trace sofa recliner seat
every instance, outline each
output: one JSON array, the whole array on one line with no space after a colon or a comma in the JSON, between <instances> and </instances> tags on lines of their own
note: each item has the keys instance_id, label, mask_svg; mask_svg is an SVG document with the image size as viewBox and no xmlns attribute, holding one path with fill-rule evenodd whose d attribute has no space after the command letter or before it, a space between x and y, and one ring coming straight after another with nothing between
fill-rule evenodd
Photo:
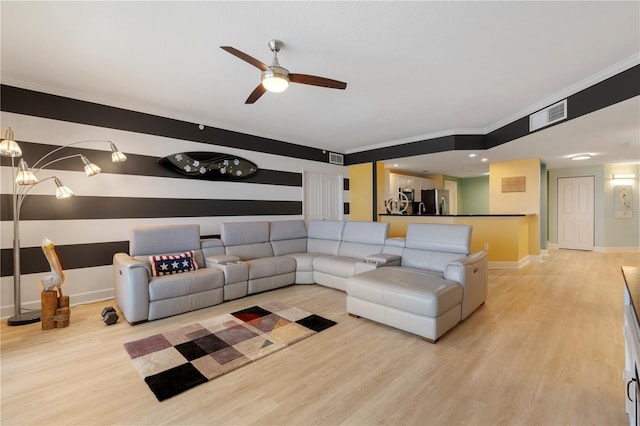
<instances>
[{"instance_id":1,"label":"sofa recliner seat","mask_svg":"<svg viewBox=\"0 0 640 426\"><path fill-rule=\"evenodd\" d=\"M248 267L248 294L256 293L294 284L296 275L296 262L294 258L283 256L275 256L269 237L269 222L244 222L222 223L220 227L220 238L224 246L226 255L237 256L238 260L245 262Z\"/></svg>"},{"instance_id":2,"label":"sofa recliner seat","mask_svg":"<svg viewBox=\"0 0 640 426\"><path fill-rule=\"evenodd\" d=\"M113 258L114 276L114 292L117 303L128 322L133 323L158 319L222 303L223 299L224 273L218 269L206 268L200 234L200 225L172 225L131 228L129 253L116 253ZM189 251L194 251L194 260L198 266L198 270L154 277L149 257L155 255L177 255ZM209 254L223 253L222 246L214 242L206 246Z\"/></svg>"},{"instance_id":3,"label":"sofa recliner seat","mask_svg":"<svg viewBox=\"0 0 640 426\"><path fill-rule=\"evenodd\" d=\"M408 225L404 246L401 250L401 265L384 267L354 275L347 280L347 312L353 316L362 317L416 334L433 343L447 331L464 319L485 302L487 291L487 275L488 263L486 251L470 254L471 235L472 227L467 225L421 224L413 223ZM390 251L397 252L401 242L397 240L387 246Z\"/></svg>"}]
</instances>

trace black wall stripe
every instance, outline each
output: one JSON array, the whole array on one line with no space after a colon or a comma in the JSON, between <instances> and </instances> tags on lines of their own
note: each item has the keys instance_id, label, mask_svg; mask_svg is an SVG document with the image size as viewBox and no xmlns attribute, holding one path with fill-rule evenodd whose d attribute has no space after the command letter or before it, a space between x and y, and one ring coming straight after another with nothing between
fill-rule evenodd
<instances>
[{"instance_id":1,"label":"black wall stripe","mask_svg":"<svg viewBox=\"0 0 640 426\"><path fill-rule=\"evenodd\" d=\"M349 165L432 153L456 150L485 150L514 140L529 134L529 116L514 121L486 135L456 135L424 140L388 147L358 152L345 155L345 164ZM615 104L634 97L640 95L640 65L637 65L568 97L568 119L538 130L543 130L550 127Z\"/></svg>"},{"instance_id":2,"label":"black wall stripe","mask_svg":"<svg viewBox=\"0 0 640 426\"><path fill-rule=\"evenodd\" d=\"M64 270L111 265L113 256L116 252L128 252L129 248L129 241L118 241L114 242L67 245L56 245L56 250L62 266ZM20 249L21 263L21 274L39 273L50 271L50 267L42 251L41 247L29 247ZM1 276L13 276L13 249L2 249L0 253L0 260Z\"/></svg>"},{"instance_id":3,"label":"black wall stripe","mask_svg":"<svg viewBox=\"0 0 640 426\"><path fill-rule=\"evenodd\" d=\"M21 221L28 220L58 220L103 219L152 218L186 217L240 216L283 215L302 215L302 201L254 200L200 199L144 198L110 197L76 196L63 200L57 200L53 195L32 195L24 199L20 217ZM11 194L1 194L2 204L0 208L0 220L5 221L13 221Z\"/></svg>"},{"instance_id":4,"label":"black wall stripe","mask_svg":"<svg viewBox=\"0 0 640 426\"><path fill-rule=\"evenodd\" d=\"M359 164L374 161L379 161L409 156L428 154L446 151L457 150L463 150L484 149L484 135L452 135L432 139L413 142L392 146L354 153L346 155L345 165Z\"/></svg>"},{"instance_id":5,"label":"black wall stripe","mask_svg":"<svg viewBox=\"0 0 640 426\"><path fill-rule=\"evenodd\" d=\"M192 177L179 174L161 166L158 162L161 157L147 156L127 153L126 148L123 144L113 141L127 156L127 161L122 163L111 163L111 151L105 151L85 148L67 147L60 151L60 155L67 155L82 154L101 168L103 173L121 174L154 177L164 177L186 179L197 179ZM259 168L257 173L244 179L233 181L238 182L302 187L302 173L263 169ZM51 151L56 146L18 140L23 152L23 158L31 167L42 157ZM84 166L79 158L72 158L52 164L46 170L82 171ZM11 157L0 157L0 166L11 166ZM59 158L54 155L52 159ZM101 144L94 144L95 147ZM102 144L107 148L107 144Z\"/></svg>"},{"instance_id":6,"label":"black wall stripe","mask_svg":"<svg viewBox=\"0 0 640 426\"><path fill-rule=\"evenodd\" d=\"M203 131L198 128L199 123L192 123L70 98L30 90L6 85L0 85L0 96L2 100L1 109L8 112L109 128L178 139L230 147L315 161L328 163L328 151L262 137L206 126Z\"/></svg>"},{"instance_id":7,"label":"black wall stripe","mask_svg":"<svg viewBox=\"0 0 640 426\"><path fill-rule=\"evenodd\" d=\"M529 133L529 116L521 118L486 135L485 140L485 150L548 128L565 123L568 121L634 97L640 95L640 84L636 83L640 80L640 64L572 95L567 98L567 119Z\"/></svg>"}]
</instances>

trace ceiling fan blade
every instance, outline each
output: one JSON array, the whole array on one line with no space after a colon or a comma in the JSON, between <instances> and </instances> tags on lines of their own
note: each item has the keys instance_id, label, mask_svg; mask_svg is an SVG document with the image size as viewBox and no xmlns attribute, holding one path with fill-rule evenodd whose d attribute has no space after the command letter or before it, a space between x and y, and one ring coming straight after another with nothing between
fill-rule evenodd
<instances>
[{"instance_id":1,"label":"ceiling fan blade","mask_svg":"<svg viewBox=\"0 0 640 426\"><path fill-rule=\"evenodd\" d=\"M262 84L259 84L253 91L249 96L245 102L245 104L252 104L256 102L266 91L266 90Z\"/></svg>"},{"instance_id":2,"label":"ceiling fan blade","mask_svg":"<svg viewBox=\"0 0 640 426\"><path fill-rule=\"evenodd\" d=\"M311 85L337 89L345 89L348 83L322 77L304 74L290 73L289 76L289 80L295 83Z\"/></svg>"},{"instance_id":3,"label":"ceiling fan blade","mask_svg":"<svg viewBox=\"0 0 640 426\"><path fill-rule=\"evenodd\" d=\"M258 68L266 72L269 68L266 64L230 46L219 46L224 50L233 55Z\"/></svg>"}]
</instances>

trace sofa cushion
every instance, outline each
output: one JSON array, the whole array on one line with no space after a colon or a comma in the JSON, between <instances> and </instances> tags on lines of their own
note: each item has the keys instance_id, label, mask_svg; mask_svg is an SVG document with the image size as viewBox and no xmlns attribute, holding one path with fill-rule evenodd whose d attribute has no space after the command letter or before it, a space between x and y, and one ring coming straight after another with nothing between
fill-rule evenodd
<instances>
[{"instance_id":1,"label":"sofa cushion","mask_svg":"<svg viewBox=\"0 0 640 426\"><path fill-rule=\"evenodd\" d=\"M327 256L321 255L313 258L313 270L319 272L327 273L331 275L347 278L355 274L356 264L360 263L362 259L340 256Z\"/></svg>"},{"instance_id":2,"label":"sofa cushion","mask_svg":"<svg viewBox=\"0 0 640 426\"><path fill-rule=\"evenodd\" d=\"M193 250L177 255L167 255L169 256L158 255L150 256L150 262L153 276L167 275L192 271L198 269L198 266L194 258L194 251Z\"/></svg>"},{"instance_id":3,"label":"sofa cushion","mask_svg":"<svg viewBox=\"0 0 640 426\"><path fill-rule=\"evenodd\" d=\"M173 298L197 293L218 288L224 287L224 275L222 271L216 268L200 268L200 269L181 274L177 274L154 277L149 281L149 300L153 301Z\"/></svg>"},{"instance_id":4,"label":"sofa cushion","mask_svg":"<svg viewBox=\"0 0 640 426\"><path fill-rule=\"evenodd\" d=\"M280 275L295 272L296 268L296 262L294 258L286 256L280 256L276 257L269 257L250 260L246 262L249 268L249 280Z\"/></svg>"},{"instance_id":5,"label":"sofa cushion","mask_svg":"<svg viewBox=\"0 0 640 426\"><path fill-rule=\"evenodd\" d=\"M245 244L244 245L230 246L225 247L225 251L227 255L231 255L239 257L242 260L249 260L273 256L273 252L271 244L268 241L263 243Z\"/></svg>"},{"instance_id":6,"label":"sofa cushion","mask_svg":"<svg viewBox=\"0 0 640 426\"><path fill-rule=\"evenodd\" d=\"M389 223L379 222L347 221L344 225L342 240L344 242L362 243L364 244L383 245L388 236Z\"/></svg>"},{"instance_id":7,"label":"sofa cushion","mask_svg":"<svg viewBox=\"0 0 640 426\"><path fill-rule=\"evenodd\" d=\"M292 253L285 256L295 259L296 263L296 272L313 272L313 259L319 255L316 253Z\"/></svg>"},{"instance_id":8,"label":"sofa cushion","mask_svg":"<svg viewBox=\"0 0 640 426\"><path fill-rule=\"evenodd\" d=\"M129 232L129 250L131 256L145 256L154 255L162 253L178 253L193 250L201 250L200 237L200 229L199 225L176 225L160 226L138 227L131 228Z\"/></svg>"},{"instance_id":9,"label":"sofa cushion","mask_svg":"<svg viewBox=\"0 0 640 426\"><path fill-rule=\"evenodd\" d=\"M410 223L407 228L405 243L405 248L415 249L438 252L456 253L466 255L470 253L472 227L469 225L445 224L430 224Z\"/></svg>"},{"instance_id":10,"label":"sofa cushion","mask_svg":"<svg viewBox=\"0 0 640 426\"><path fill-rule=\"evenodd\" d=\"M313 253L333 255L337 255L340 245L345 221L326 221L312 220L309 224L308 231L307 252Z\"/></svg>"},{"instance_id":11,"label":"sofa cushion","mask_svg":"<svg viewBox=\"0 0 640 426\"><path fill-rule=\"evenodd\" d=\"M310 220L308 228L308 238L318 239L333 240L340 241L342 238L343 230L345 225L345 221L319 220Z\"/></svg>"},{"instance_id":12,"label":"sofa cushion","mask_svg":"<svg viewBox=\"0 0 640 426\"><path fill-rule=\"evenodd\" d=\"M276 221L270 222L270 240L275 257L292 253L307 252L307 233L306 226L303 220L286 220L284 221Z\"/></svg>"},{"instance_id":13,"label":"sofa cushion","mask_svg":"<svg viewBox=\"0 0 640 426\"><path fill-rule=\"evenodd\" d=\"M402 251L401 258L401 266L405 267L414 268L430 271L438 272L443 274L446 267L449 262L460 259L463 255L456 253L451 253L413 249L406 248Z\"/></svg>"},{"instance_id":14,"label":"sofa cushion","mask_svg":"<svg viewBox=\"0 0 640 426\"><path fill-rule=\"evenodd\" d=\"M435 318L462 303L463 287L457 283L439 277L425 271L391 266L377 269L352 276L347 281L347 292L349 296L369 301L379 305L386 306L424 316Z\"/></svg>"},{"instance_id":15,"label":"sofa cushion","mask_svg":"<svg viewBox=\"0 0 640 426\"><path fill-rule=\"evenodd\" d=\"M244 245L256 243L263 243L269 241L269 223L265 221L263 222L242 222L220 223L220 237L225 247L229 246Z\"/></svg>"}]
</instances>

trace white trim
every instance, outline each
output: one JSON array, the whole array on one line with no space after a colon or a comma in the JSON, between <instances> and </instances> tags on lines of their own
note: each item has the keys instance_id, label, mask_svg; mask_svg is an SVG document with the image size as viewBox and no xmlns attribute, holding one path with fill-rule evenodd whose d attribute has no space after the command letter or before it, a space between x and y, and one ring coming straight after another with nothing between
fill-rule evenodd
<instances>
[{"instance_id":1,"label":"white trim","mask_svg":"<svg viewBox=\"0 0 640 426\"><path fill-rule=\"evenodd\" d=\"M510 269L515 270L520 269L530 263L532 256L527 256L517 262L513 261L490 261L488 265L489 269Z\"/></svg>"},{"instance_id":2,"label":"white trim","mask_svg":"<svg viewBox=\"0 0 640 426\"><path fill-rule=\"evenodd\" d=\"M596 252L605 253L640 253L640 247L594 247L594 251Z\"/></svg>"}]
</instances>

